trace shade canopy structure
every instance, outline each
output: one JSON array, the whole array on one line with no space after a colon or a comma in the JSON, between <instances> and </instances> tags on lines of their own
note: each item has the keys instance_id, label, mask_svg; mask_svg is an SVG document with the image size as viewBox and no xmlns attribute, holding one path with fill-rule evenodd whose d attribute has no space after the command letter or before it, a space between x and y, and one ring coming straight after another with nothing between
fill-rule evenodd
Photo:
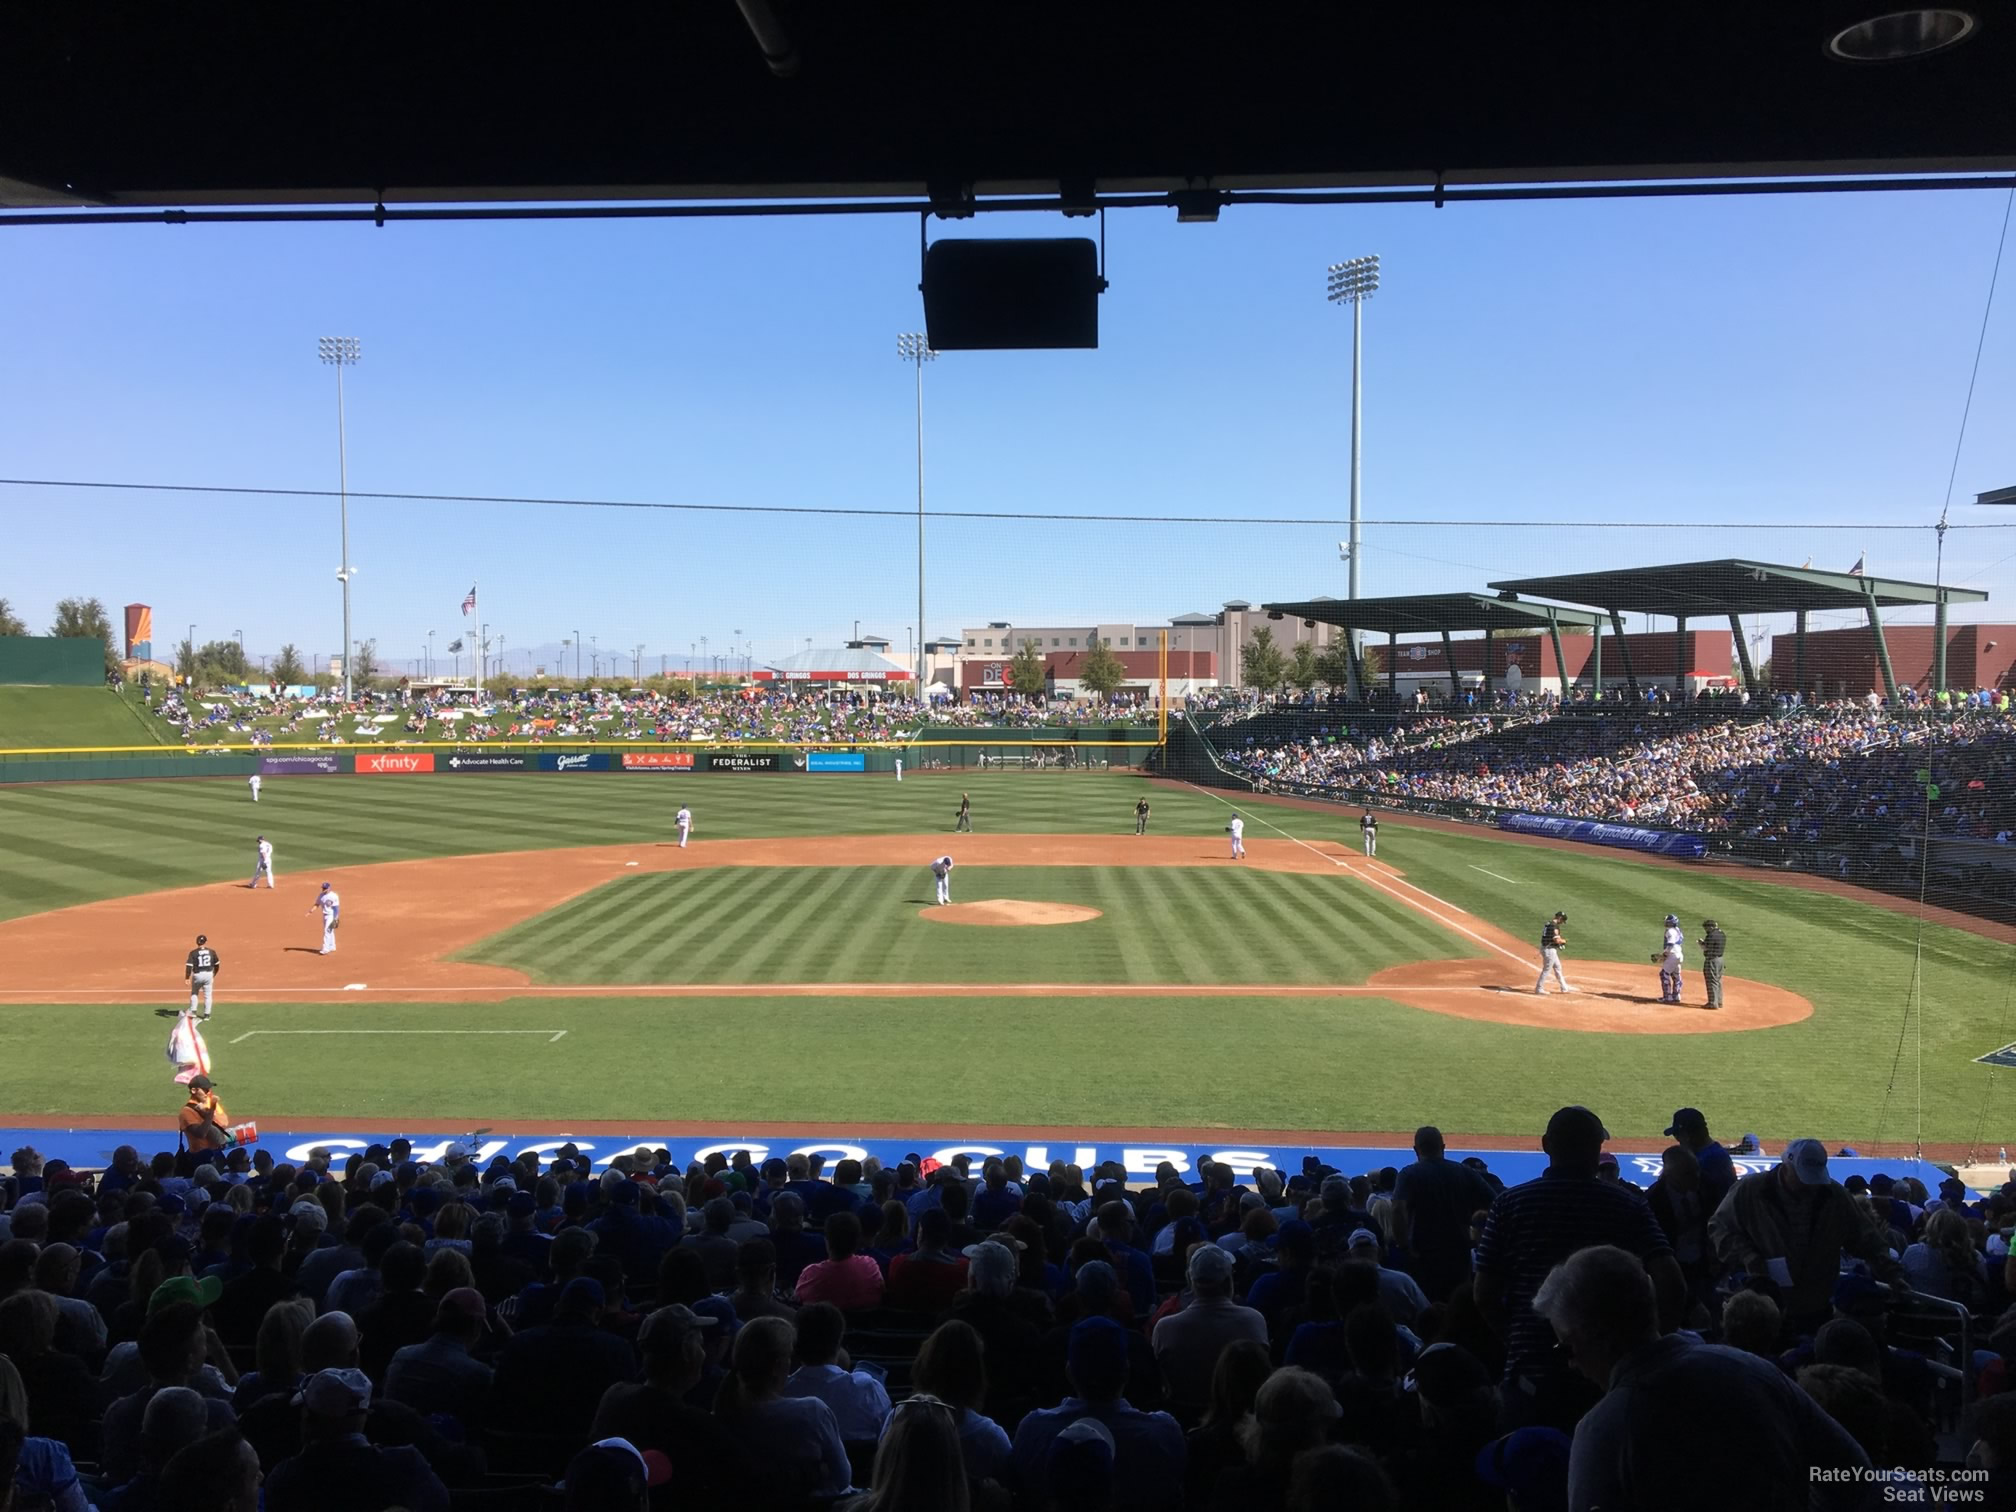
<instances>
[{"instance_id":1,"label":"shade canopy structure","mask_svg":"<svg viewBox=\"0 0 2016 1512\"><path fill-rule=\"evenodd\" d=\"M1385 634L1390 644L1385 668L1389 695L1397 690L1397 659L1390 651L1401 634L1437 633L1441 636L1453 692L1458 692L1458 675L1450 636L1453 631L1547 631L1554 638L1557 668L1566 668L1559 641L1562 626L1600 633L1605 616L1591 610L1548 604L1527 604L1507 595L1460 592L1354 599L1328 598L1262 604L1271 619L1294 618L1351 630ZM1351 640L1345 642L1354 694L1364 686L1363 671ZM1491 671L1489 654L1485 659L1485 680L1488 689ZM1563 692L1568 690L1564 671Z\"/></svg>"},{"instance_id":2,"label":"shade canopy structure","mask_svg":"<svg viewBox=\"0 0 2016 1512\"><path fill-rule=\"evenodd\" d=\"M480 7L376 4L227 6L24 4L0 10L0 206L27 208L343 204L442 202L927 196L957 215L990 196L1196 195L1191 218L1215 219L1216 194L1334 188L1451 197L1509 182L1556 188L1616 181L1944 172L1999 175L2016 164L2016 31L1988 0L1961 0L1949 30L1848 30L1892 6L1843 0L1751 6L1513 6L1430 0L1401 5L895 5L876 0L773 0L604 8L496 0Z\"/></svg>"},{"instance_id":3,"label":"shade canopy structure","mask_svg":"<svg viewBox=\"0 0 2016 1512\"><path fill-rule=\"evenodd\" d=\"M1675 655L1680 657L1689 618L1728 617L1746 684L1758 686L1739 620L1745 614L1794 614L1797 651L1794 686L1807 693L1805 636L1810 612L1848 610L1866 613L1890 703L1900 700L1879 613L1882 609L1931 605L1936 613L1934 681L1943 690L1946 680L1946 617L1949 604L1986 602L1989 594L1979 590L1874 576L1861 571L1835 572L1739 558L1502 580L1489 585L1503 593L1596 608L1606 612L1621 637L1624 612L1675 618L1678 631ZM1626 673L1635 694L1637 677L1626 654Z\"/></svg>"}]
</instances>

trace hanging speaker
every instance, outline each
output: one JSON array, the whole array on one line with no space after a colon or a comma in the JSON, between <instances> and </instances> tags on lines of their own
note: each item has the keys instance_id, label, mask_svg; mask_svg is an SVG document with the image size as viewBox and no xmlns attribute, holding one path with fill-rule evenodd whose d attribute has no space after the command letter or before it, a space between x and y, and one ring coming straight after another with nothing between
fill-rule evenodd
<instances>
[{"instance_id":1,"label":"hanging speaker","mask_svg":"<svg viewBox=\"0 0 2016 1512\"><path fill-rule=\"evenodd\" d=\"M1098 297L1105 284L1099 273L1097 246L1088 238L1053 239L958 239L935 242L924 252L922 290L929 345L935 350L1098 348Z\"/></svg>"}]
</instances>

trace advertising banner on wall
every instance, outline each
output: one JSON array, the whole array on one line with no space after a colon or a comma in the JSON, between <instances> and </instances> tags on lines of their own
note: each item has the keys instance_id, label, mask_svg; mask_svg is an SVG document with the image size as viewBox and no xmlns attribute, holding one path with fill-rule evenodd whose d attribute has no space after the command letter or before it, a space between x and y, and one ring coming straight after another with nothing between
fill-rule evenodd
<instances>
[{"instance_id":1,"label":"advertising banner on wall","mask_svg":"<svg viewBox=\"0 0 2016 1512\"><path fill-rule=\"evenodd\" d=\"M1698 835L1547 815L1509 813L1499 816L1499 827L1509 831L1542 835L1637 850L1655 854L1698 859L1706 855L1706 840Z\"/></svg>"},{"instance_id":2,"label":"advertising banner on wall","mask_svg":"<svg viewBox=\"0 0 2016 1512\"><path fill-rule=\"evenodd\" d=\"M266 755L260 758L259 772L262 776L335 774L341 770L337 755L332 754Z\"/></svg>"},{"instance_id":3,"label":"advertising banner on wall","mask_svg":"<svg viewBox=\"0 0 2016 1512\"><path fill-rule=\"evenodd\" d=\"M780 756L776 753L757 753L716 752L708 754L707 770L725 772L772 772L780 769Z\"/></svg>"},{"instance_id":4,"label":"advertising banner on wall","mask_svg":"<svg viewBox=\"0 0 2016 1512\"><path fill-rule=\"evenodd\" d=\"M692 771L695 767L695 758L692 752L662 751L646 751L640 752L626 751L621 753L621 769L628 771Z\"/></svg>"},{"instance_id":5,"label":"advertising banner on wall","mask_svg":"<svg viewBox=\"0 0 2016 1512\"><path fill-rule=\"evenodd\" d=\"M461 773L476 772L521 771L528 769L528 758L522 755L507 753L453 753L438 759L436 772Z\"/></svg>"},{"instance_id":6,"label":"advertising banner on wall","mask_svg":"<svg viewBox=\"0 0 2016 1512\"><path fill-rule=\"evenodd\" d=\"M864 754L859 752L809 752L807 756L805 769L810 773L849 772L860 773L866 770Z\"/></svg>"},{"instance_id":7,"label":"advertising banner on wall","mask_svg":"<svg viewBox=\"0 0 2016 1512\"><path fill-rule=\"evenodd\" d=\"M583 752L573 753L545 752L538 755L538 770L556 772L610 771L612 767L611 755L605 752Z\"/></svg>"},{"instance_id":8,"label":"advertising banner on wall","mask_svg":"<svg viewBox=\"0 0 2016 1512\"><path fill-rule=\"evenodd\" d=\"M358 774L375 774L398 775L428 773L435 771L436 756L431 752L359 752L355 759L355 769Z\"/></svg>"}]
</instances>

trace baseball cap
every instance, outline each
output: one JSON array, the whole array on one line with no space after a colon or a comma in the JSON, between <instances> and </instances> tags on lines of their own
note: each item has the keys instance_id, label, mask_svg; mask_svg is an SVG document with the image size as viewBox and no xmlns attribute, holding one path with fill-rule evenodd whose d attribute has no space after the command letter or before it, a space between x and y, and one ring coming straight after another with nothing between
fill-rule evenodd
<instances>
[{"instance_id":1,"label":"baseball cap","mask_svg":"<svg viewBox=\"0 0 2016 1512\"><path fill-rule=\"evenodd\" d=\"M1467 1392L1491 1387L1491 1377L1474 1355L1460 1345L1448 1342L1440 1342L1431 1345L1418 1356L1409 1377L1417 1393L1431 1403L1446 1403Z\"/></svg>"},{"instance_id":2,"label":"baseball cap","mask_svg":"<svg viewBox=\"0 0 2016 1512\"><path fill-rule=\"evenodd\" d=\"M219 1277L173 1276L164 1281L150 1294L146 1310L149 1317L168 1306L180 1303L193 1303L206 1308L216 1303L220 1297L223 1283Z\"/></svg>"},{"instance_id":3,"label":"baseball cap","mask_svg":"<svg viewBox=\"0 0 2016 1512\"><path fill-rule=\"evenodd\" d=\"M1477 1455L1473 1470L1481 1482L1511 1495L1523 1512L1546 1512L1567 1507L1567 1474L1572 1441L1567 1434L1552 1428L1528 1426L1485 1445Z\"/></svg>"},{"instance_id":4,"label":"baseball cap","mask_svg":"<svg viewBox=\"0 0 2016 1512\"><path fill-rule=\"evenodd\" d=\"M215 1084L209 1076L200 1073L190 1079L187 1085L193 1090L213 1090Z\"/></svg>"},{"instance_id":5,"label":"baseball cap","mask_svg":"<svg viewBox=\"0 0 2016 1512\"><path fill-rule=\"evenodd\" d=\"M562 1290L556 1306L556 1311L562 1313L592 1307L598 1308L605 1305L606 1295L600 1282L591 1277L577 1276L569 1281Z\"/></svg>"},{"instance_id":6,"label":"baseball cap","mask_svg":"<svg viewBox=\"0 0 2016 1512\"><path fill-rule=\"evenodd\" d=\"M1082 1501L1103 1499L1111 1494L1117 1447L1110 1429L1096 1417L1087 1416L1076 1419L1054 1438L1045 1454L1045 1471L1051 1497L1070 1506Z\"/></svg>"},{"instance_id":7,"label":"baseball cap","mask_svg":"<svg viewBox=\"0 0 2016 1512\"><path fill-rule=\"evenodd\" d=\"M442 1158L445 1161L460 1159L470 1159L472 1153L466 1145L458 1141L451 1142L445 1147Z\"/></svg>"},{"instance_id":8,"label":"baseball cap","mask_svg":"<svg viewBox=\"0 0 2016 1512\"><path fill-rule=\"evenodd\" d=\"M627 1179L614 1185L606 1195L611 1203L619 1205L635 1205L638 1200L638 1187L636 1183Z\"/></svg>"},{"instance_id":9,"label":"baseball cap","mask_svg":"<svg viewBox=\"0 0 2016 1512\"><path fill-rule=\"evenodd\" d=\"M700 1326L707 1327L709 1322L720 1325L725 1331L723 1337L732 1338L741 1326L741 1321L728 1297L710 1295L694 1300L689 1309L701 1322Z\"/></svg>"},{"instance_id":10,"label":"baseball cap","mask_svg":"<svg viewBox=\"0 0 2016 1512\"><path fill-rule=\"evenodd\" d=\"M324 882L320 884L320 889L323 891L327 891L331 889L331 884L325 880Z\"/></svg>"},{"instance_id":11,"label":"baseball cap","mask_svg":"<svg viewBox=\"0 0 2016 1512\"><path fill-rule=\"evenodd\" d=\"M1128 1352L1127 1331L1116 1321L1101 1314L1080 1319L1071 1328L1068 1346L1068 1364L1075 1374L1090 1364L1097 1373L1103 1364L1105 1373L1125 1372Z\"/></svg>"},{"instance_id":12,"label":"baseball cap","mask_svg":"<svg viewBox=\"0 0 2016 1512\"><path fill-rule=\"evenodd\" d=\"M1312 1249L1314 1241L1314 1230L1307 1221L1300 1219L1290 1219L1281 1224L1276 1237L1278 1249L1285 1251L1297 1251L1305 1253Z\"/></svg>"},{"instance_id":13,"label":"baseball cap","mask_svg":"<svg viewBox=\"0 0 2016 1512\"><path fill-rule=\"evenodd\" d=\"M1235 1267L1233 1256L1223 1246L1213 1243L1199 1244L1191 1253L1188 1262L1188 1274L1193 1283L1200 1280L1208 1280L1218 1283L1229 1283L1233 1278Z\"/></svg>"},{"instance_id":14,"label":"baseball cap","mask_svg":"<svg viewBox=\"0 0 2016 1512\"><path fill-rule=\"evenodd\" d=\"M200 945L207 943L207 935L203 934L198 934L195 938L195 944Z\"/></svg>"},{"instance_id":15,"label":"baseball cap","mask_svg":"<svg viewBox=\"0 0 2016 1512\"><path fill-rule=\"evenodd\" d=\"M1787 1145L1782 1158L1784 1163L1791 1166L1801 1184L1816 1186L1826 1184L1829 1179L1827 1150L1818 1139L1805 1138L1792 1141Z\"/></svg>"},{"instance_id":16,"label":"baseball cap","mask_svg":"<svg viewBox=\"0 0 2016 1512\"><path fill-rule=\"evenodd\" d=\"M1579 1105L1570 1105L1555 1111L1546 1126L1545 1135L1547 1139L1565 1139L1585 1144L1600 1144L1611 1137L1598 1116L1586 1107Z\"/></svg>"},{"instance_id":17,"label":"baseball cap","mask_svg":"<svg viewBox=\"0 0 2016 1512\"><path fill-rule=\"evenodd\" d=\"M671 1462L660 1450L640 1450L626 1438L611 1438L597 1441L575 1455L557 1489L569 1493L570 1502L587 1505L603 1502L618 1506L626 1500L635 1505L640 1487L663 1486L672 1476Z\"/></svg>"},{"instance_id":18,"label":"baseball cap","mask_svg":"<svg viewBox=\"0 0 2016 1512\"><path fill-rule=\"evenodd\" d=\"M516 1191L511 1194L507 1203L507 1213L513 1217L520 1217L534 1215L537 1209L537 1198L532 1192Z\"/></svg>"},{"instance_id":19,"label":"baseball cap","mask_svg":"<svg viewBox=\"0 0 2016 1512\"><path fill-rule=\"evenodd\" d=\"M1377 1248L1381 1247L1381 1241L1378 1235L1366 1228L1359 1228L1351 1231L1347 1241L1347 1249L1356 1249L1362 1246Z\"/></svg>"},{"instance_id":20,"label":"baseball cap","mask_svg":"<svg viewBox=\"0 0 2016 1512\"><path fill-rule=\"evenodd\" d=\"M373 1385L363 1371L352 1368L330 1368L315 1372L292 1398L292 1403L318 1416L339 1417L369 1411Z\"/></svg>"},{"instance_id":21,"label":"baseball cap","mask_svg":"<svg viewBox=\"0 0 2016 1512\"><path fill-rule=\"evenodd\" d=\"M1664 1132L1666 1136L1673 1137L1685 1132L1699 1131L1704 1133L1708 1130L1704 1114L1698 1109L1684 1106L1674 1113L1671 1123Z\"/></svg>"}]
</instances>

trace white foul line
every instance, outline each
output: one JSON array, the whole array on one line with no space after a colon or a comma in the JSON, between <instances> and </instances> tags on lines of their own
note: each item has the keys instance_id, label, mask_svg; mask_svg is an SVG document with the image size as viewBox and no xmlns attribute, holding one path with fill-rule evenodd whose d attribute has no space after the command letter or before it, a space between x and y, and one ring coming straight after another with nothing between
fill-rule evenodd
<instances>
[{"instance_id":1,"label":"white foul line","mask_svg":"<svg viewBox=\"0 0 2016 1512\"><path fill-rule=\"evenodd\" d=\"M1470 869L1478 871L1483 874L1512 885L1523 885L1522 883L1498 873L1474 864L1470 864Z\"/></svg>"},{"instance_id":2,"label":"white foul line","mask_svg":"<svg viewBox=\"0 0 2016 1512\"><path fill-rule=\"evenodd\" d=\"M1314 854L1349 872L1354 876L1450 929L1500 955L1527 966L1528 960L1485 938L1453 920L1402 897L1372 872L1350 866L1347 861L1328 855L1263 818L1257 812L1253 815L1257 821ZM1447 908L1460 913L1456 906L1417 886L1400 880L1413 891ZM1193 783L1185 783L1194 790L1230 808L1236 807L1217 793Z\"/></svg>"},{"instance_id":3,"label":"white foul line","mask_svg":"<svg viewBox=\"0 0 2016 1512\"><path fill-rule=\"evenodd\" d=\"M336 1028L332 1029L252 1029L230 1040L230 1044L239 1044L257 1035L533 1035L547 1035L551 1044L565 1035L567 1030L526 1029L446 1029Z\"/></svg>"}]
</instances>

